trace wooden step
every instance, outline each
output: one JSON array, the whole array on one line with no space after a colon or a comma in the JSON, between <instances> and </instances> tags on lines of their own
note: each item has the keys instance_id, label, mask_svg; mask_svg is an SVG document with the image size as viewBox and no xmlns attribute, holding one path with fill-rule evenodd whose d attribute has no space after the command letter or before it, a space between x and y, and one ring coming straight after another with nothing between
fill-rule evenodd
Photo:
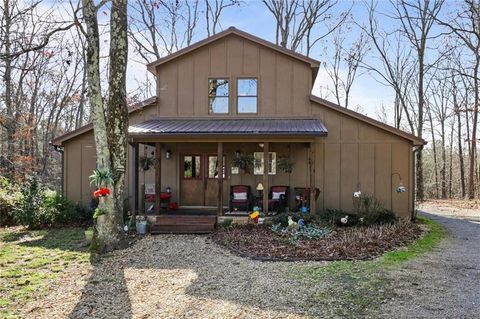
<instances>
[{"instance_id":1,"label":"wooden step","mask_svg":"<svg viewBox=\"0 0 480 319\"><path fill-rule=\"evenodd\" d=\"M194 215L159 215L161 216L156 216L155 221L152 225L150 230L152 234L167 233L208 233L212 232L215 228L216 216Z\"/></svg>"},{"instance_id":2,"label":"wooden step","mask_svg":"<svg viewBox=\"0 0 480 319\"><path fill-rule=\"evenodd\" d=\"M215 230L214 224L208 224L186 225L161 225L155 224L151 226L150 232L153 234L168 233L209 233Z\"/></svg>"}]
</instances>

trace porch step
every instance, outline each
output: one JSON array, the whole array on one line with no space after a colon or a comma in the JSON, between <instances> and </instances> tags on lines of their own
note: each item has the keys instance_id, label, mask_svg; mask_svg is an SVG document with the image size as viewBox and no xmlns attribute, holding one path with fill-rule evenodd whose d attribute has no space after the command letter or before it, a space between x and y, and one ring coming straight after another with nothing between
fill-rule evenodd
<instances>
[{"instance_id":1,"label":"porch step","mask_svg":"<svg viewBox=\"0 0 480 319\"><path fill-rule=\"evenodd\" d=\"M160 216L156 216L156 221L151 227L151 234L166 233L209 233L215 229L216 217L217 216L184 215L175 215L171 216L165 215Z\"/></svg>"}]
</instances>

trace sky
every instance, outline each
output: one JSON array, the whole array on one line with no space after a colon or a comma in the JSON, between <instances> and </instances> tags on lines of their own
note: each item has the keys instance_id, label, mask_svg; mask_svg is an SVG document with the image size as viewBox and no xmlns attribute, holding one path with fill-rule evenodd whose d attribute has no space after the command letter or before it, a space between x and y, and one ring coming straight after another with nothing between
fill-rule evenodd
<instances>
[{"instance_id":1,"label":"sky","mask_svg":"<svg viewBox=\"0 0 480 319\"><path fill-rule=\"evenodd\" d=\"M241 6L228 8L222 16L220 29L224 30L232 26L272 42L275 42L275 22L272 15L260 1L246 0ZM360 74L353 86L350 97L350 104L351 108L361 107L362 113L372 117L377 117L378 110L384 105L391 105L394 97L393 91L389 88L375 80L372 76L360 70ZM128 82L128 90L133 91L138 85L138 80L143 80L145 76L142 71L147 72L142 62L134 62L129 66ZM338 14L350 8L353 3L352 14L357 22L365 19L365 10L360 2L340 1L333 12L334 14ZM320 86L324 87L328 86L331 87L331 81L326 72L325 68L321 66L313 90L313 94L319 95L335 102L333 95L326 96L320 92ZM311 57L323 62L325 58L323 45L318 45L313 51ZM206 36L199 27L195 37L196 41L200 40ZM354 41L359 34L353 31L348 37L347 41ZM378 7L383 9L381 2Z\"/></svg>"}]
</instances>

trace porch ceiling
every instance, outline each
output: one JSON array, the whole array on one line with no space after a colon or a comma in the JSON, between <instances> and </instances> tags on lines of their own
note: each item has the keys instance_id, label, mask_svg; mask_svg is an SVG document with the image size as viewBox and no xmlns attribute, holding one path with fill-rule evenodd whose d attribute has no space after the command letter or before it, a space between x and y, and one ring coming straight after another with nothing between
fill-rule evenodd
<instances>
[{"instance_id":1,"label":"porch ceiling","mask_svg":"<svg viewBox=\"0 0 480 319\"><path fill-rule=\"evenodd\" d=\"M328 131L323 123L317 119L306 118L298 119L258 118L250 118L246 119L232 118L157 118L129 126L129 134L131 138L162 137L191 137L195 136L204 137L249 137L282 136L305 137L327 136Z\"/></svg>"}]
</instances>

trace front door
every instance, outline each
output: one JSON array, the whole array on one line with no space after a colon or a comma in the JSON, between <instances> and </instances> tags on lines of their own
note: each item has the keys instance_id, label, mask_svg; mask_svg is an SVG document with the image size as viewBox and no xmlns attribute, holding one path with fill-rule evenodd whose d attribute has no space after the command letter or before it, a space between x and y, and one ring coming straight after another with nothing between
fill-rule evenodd
<instances>
[{"instance_id":1,"label":"front door","mask_svg":"<svg viewBox=\"0 0 480 319\"><path fill-rule=\"evenodd\" d=\"M180 205L185 206L217 206L218 186L218 177L217 156L210 154L185 154L180 157L181 162L180 167L181 182L180 189ZM226 194L226 190L228 187L224 181L224 194ZM223 177L225 178L226 171L223 168ZM223 160L226 164L226 157L224 156Z\"/></svg>"}]
</instances>

